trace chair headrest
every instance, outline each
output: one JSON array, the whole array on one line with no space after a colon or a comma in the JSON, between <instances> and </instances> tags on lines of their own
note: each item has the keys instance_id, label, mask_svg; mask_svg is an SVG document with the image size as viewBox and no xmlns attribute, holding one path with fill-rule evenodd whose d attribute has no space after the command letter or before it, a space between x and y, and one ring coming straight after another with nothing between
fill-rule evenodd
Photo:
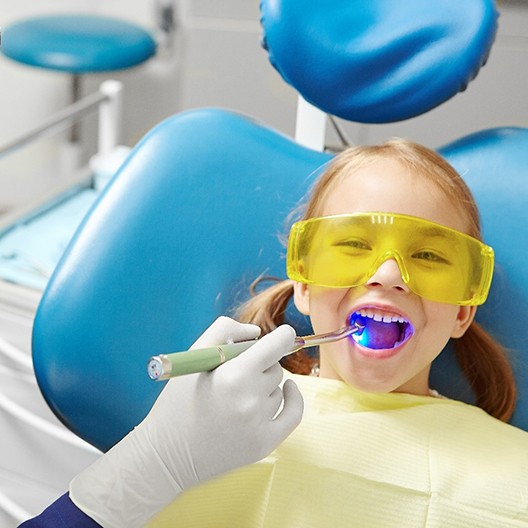
<instances>
[{"instance_id":1,"label":"chair headrest","mask_svg":"<svg viewBox=\"0 0 528 528\"><path fill-rule=\"evenodd\" d=\"M487 59L496 32L498 15L494 0L444 0L440 1L406 0L402 2L389 2L382 0L262 0L261 5L261 21L263 29L263 43L268 52L270 61L286 82L296 89L307 101L327 113L352 121L368 123L383 123L403 120L425 113L466 88Z\"/></svg>"}]
</instances>

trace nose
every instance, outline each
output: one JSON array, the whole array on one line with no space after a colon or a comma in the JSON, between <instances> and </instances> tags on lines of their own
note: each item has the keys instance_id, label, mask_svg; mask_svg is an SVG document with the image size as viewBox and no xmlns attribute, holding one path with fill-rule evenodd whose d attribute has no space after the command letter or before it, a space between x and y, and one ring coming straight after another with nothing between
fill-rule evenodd
<instances>
[{"instance_id":1,"label":"nose","mask_svg":"<svg viewBox=\"0 0 528 528\"><path fill-rule=\"evenodd\" d=\"M367 282L367 286L377 288L394 288L401 291L406 292L410 291L408 287L403 280L401 271L396 260L394 259L389 259L381 263L381 264Z\"/></svg>"}]
</instances>

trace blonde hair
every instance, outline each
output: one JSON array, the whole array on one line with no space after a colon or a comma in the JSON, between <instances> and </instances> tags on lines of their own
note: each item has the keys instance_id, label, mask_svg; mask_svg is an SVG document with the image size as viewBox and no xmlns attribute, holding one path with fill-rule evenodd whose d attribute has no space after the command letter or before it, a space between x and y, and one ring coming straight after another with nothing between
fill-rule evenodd
<instances>
[{"instance_id":1,"label":"blonde hair","mask_svg":"<svg viewBox=\"0 0 528 528\"><path fill-rule=\"evenodd\" d=\"M405 139L392 139L380 145L351 147L334 157L311 191L308 202L296 212L304 219L320 216L328 194L342 179L368 164L380 159L394 159L417 174L427 175L438 187L465 219L467 234L482 240L479 212L473 196L463 179L447 161L431 149ZM516 386L511 367L504 350L479 324L473 321L465 334L453 342L458 362L476 397L476 404L496 418L506 421L511 417L516 403ZM237 310L237 319L259 325L265 334L284 322L286 310L293 295L293 280L279 281L257 294L256 287L262 280L257 280L252 287L250 299ZM294 373L309 374L315 360L302 351L284 358L283 365Z\"/></svg>"}]
</instances>

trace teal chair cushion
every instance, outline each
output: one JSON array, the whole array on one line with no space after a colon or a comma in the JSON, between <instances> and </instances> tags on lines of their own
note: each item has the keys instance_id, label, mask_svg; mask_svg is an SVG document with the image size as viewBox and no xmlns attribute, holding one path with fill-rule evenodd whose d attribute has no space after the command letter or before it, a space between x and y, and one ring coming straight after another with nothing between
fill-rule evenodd
<instances>
[{"instance_id":1,"label":"teal chair cushion","mask_svg":"<svg viewBox=\"0 0 528 528\"><path fill-rule=\"evenodd\" d=\"M440 153L461 173L474 194L480 209L484 239L494 248L496 261L492 285L487 302L477 310L477 320L506 348L514 369L519 391L519 404L510 422L528 431L528 371L526 367L528 347L528 331L525 325L528 318L528 278L525 259L528 254L528 232L523 225L527 217L528 191L528 179L526 169L528 165L528 129L504 127L477 132L455 141L439 149ZM432 373L433 384L446 394L469 402L473 401L465 382L460 382L454 367L455 363L449 352L439 357L437 368Z\"/></svg>"},{"instance_id":2,"label":"teal chair cushion","mask_svg":"<svg viewBox=\"0 0 528 528\"><path fill-rule=\"evenodd\" d=\"M205 109L176 115L157 126L139 143L86 219L59 264L46 289L35 320L33 335L33 356L35 372L43 394L51 408L68 427L100 449L108 449L142 419L163 386L148 379L146 361L153 354L186 349L218 315L225 314L247 295L250 282L262 273L285 278L284 249L279 238L286 233L285 218L303 196L316 170L330 155L305 149L290 139L237 114L213 109Z\"/></svg>"},{"instance_id":3,"label":"teal chair cushion","mask_svg":"<svg viewBox=\"0 0 528 528\"><path fill-rule=\"evenodd\" d=\"M128 68L142 63L154 55L156 48L156 43L148 31L133 23L113 18L80 14L65 14L34 17L16 21L3 29L1 52L10 59L31 66L76 74L113 71Z\"/></svg>"}]
</instances>

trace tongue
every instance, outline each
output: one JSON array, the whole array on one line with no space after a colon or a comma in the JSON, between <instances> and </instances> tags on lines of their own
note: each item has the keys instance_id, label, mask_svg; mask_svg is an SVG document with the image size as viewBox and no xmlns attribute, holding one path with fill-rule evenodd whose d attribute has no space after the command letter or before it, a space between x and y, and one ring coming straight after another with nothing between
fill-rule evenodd
<instances>
[{"instance_id":1,"label":"tongue","mask_svg":"<svg viewBox=\"0 0 528 528\"><path fill-rule=\"evenodd\" d=\"M363 333L361 342L365 346L372 349L386 349L393 348L396 342L400 341L400 335L401 335L399 323L386 323L375 321L371 319L366 319L366 325Z\"/></svg>"}]
</instances>

